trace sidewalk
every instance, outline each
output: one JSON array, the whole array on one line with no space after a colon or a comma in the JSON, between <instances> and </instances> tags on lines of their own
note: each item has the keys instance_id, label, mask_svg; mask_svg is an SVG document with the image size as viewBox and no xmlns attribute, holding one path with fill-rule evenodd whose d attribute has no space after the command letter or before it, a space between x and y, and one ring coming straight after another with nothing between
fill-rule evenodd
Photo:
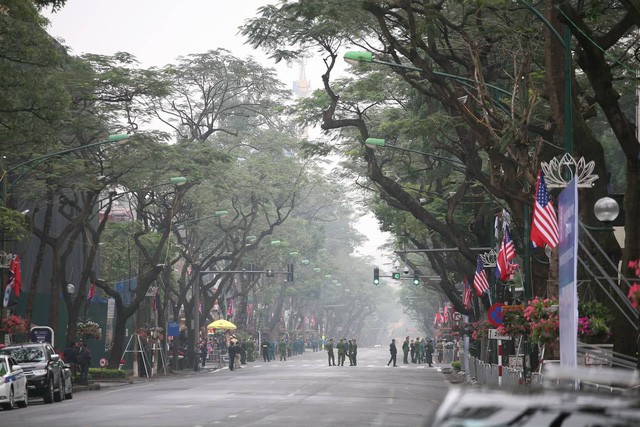
<instances>
[{"instance_id":1,"label":"sidewalk","mask_svg":"<svg viewBox=\"0 0 640 427\"><path fill-rule=\"evenodd\" d=\"M197 371L190 369L186 369L174 371L170 369L167 370L167 374L161 373L149 378L145 377L133 377L131 376L126 379L118 380L96 380L91 382L87 385L83 385L73 384L73 393L98 390L123 386L131 384L142 383L146 382L159 381L166 379L185 377L196 375L201 375L208 374L217 370L212 364L211 366L202 367Z\"/></svg>"}]
</instances>

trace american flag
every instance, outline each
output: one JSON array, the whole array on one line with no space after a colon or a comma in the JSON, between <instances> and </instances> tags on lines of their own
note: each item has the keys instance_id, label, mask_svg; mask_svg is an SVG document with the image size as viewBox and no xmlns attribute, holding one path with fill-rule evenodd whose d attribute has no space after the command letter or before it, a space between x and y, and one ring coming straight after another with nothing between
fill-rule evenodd
<instances>
[{"instance_id":1,"label":"american flag","mask_svg":"<svg viewBox=\"0 0 640 427\"><path fill-rule=\"evenodd\" d=\"M517 266L511 262L516 256L514 244L510 236L508 225L505 224L503 238L497 257L496 270L496 277L506 282L513 274Z\"/></svg>"},{"instance_id":2,"label":"american flag","mask_svg":"<svg viewBox=\"0 0 640 427\"><path fill-rule=\"evenodd\" d=\"M449 306L447 305L445 305L443 313L444 313L444 322L449 322Z\"/></svg>"},{"instance_id":3,"label":"american flag","mask_svg":"<svg viewBox=\"0 0 640 427\"><path fill-rule=\"evenodd\" d=\"M536 187L535 199L532 224L530 237L532 242L535 247L543 247L546 243L550 248L554 248L558 243L559 239L559 234L557 218L553 205L550 200L549 194L545 183L543 171L539 171Z\"/></svg>"},{"instance_id":4,"label":"american flag","mask_svg":"<svg viewBox=\"0 0 640 427\"><path fill-rule=\"evenodd\" d=\"M468 278L466 277L465 276L464 283L463 304L466 309L467 307L467 309L471 307L472 295L471 288L468 282Z\"/></svg>"},{"instance_id":5,"label":"american flag","mask_svg":"<svg viewBox=\"0 0 640 427\"><path fill-rule=\"evenodd\" d=\"M478 296L480 296L489 289L489 285L486 273L483 266L482 260L478 254L476 269L474 277L473 285L475 289Z\"/></svg>"}]
</instances>

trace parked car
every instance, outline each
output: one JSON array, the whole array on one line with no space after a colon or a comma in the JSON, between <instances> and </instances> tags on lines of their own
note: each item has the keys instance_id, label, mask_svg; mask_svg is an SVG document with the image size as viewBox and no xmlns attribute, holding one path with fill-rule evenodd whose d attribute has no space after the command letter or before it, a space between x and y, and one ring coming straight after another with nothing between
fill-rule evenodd
<instances>
[{"instance_id":1,"label":"parked car","mask_svg":"<svg viewBox=\"0 0 640 427\"><path fill-rule=\"evenodd\" d=\"M68 389L67 382L71 383L70 378L70 373L65 376L65 364L49 343L27 343L8 346L0 350L0 354L8 355L17 361L26 375L27 379L27 387L30 395L43 397L44 403L49 403L61 401L67 397L69 388Z\"/></svg>"},{"instance_id":2,"label":"parked car","mask_svg":"<svg viewBox=\"0 0 640 427\"><path fill-rule=\"evenodd\" d=\"M17 407L28 407L27 378L20 365L11 356L5 355L0 355L0 404L4 410L12 410L17 403Z\"/></svg>"},{"instance_id":3,"label":"parked car","mask_svg":"<svg viewBox=\"0 0 640 427\"><path fill-rule=\"evenodd\" d=\"M635 427L640 425L640 390L637 389L640 379L637 371L587 368L563 368L558 366L550 369L545 376L544 387L505 387L501 388L479 387L452 387L431 420L424 425L441 427L454 426L555 426L588 427L592 426L607 427ZM587 384L609 384L600 392L581 390Z\"/></svg>"}]
</instances>

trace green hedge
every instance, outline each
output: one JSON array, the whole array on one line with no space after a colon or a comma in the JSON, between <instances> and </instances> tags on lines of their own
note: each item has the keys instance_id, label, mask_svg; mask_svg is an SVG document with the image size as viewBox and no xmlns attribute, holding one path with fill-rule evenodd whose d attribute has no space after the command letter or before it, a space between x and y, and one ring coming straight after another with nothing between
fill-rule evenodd
<instances>
[{"instance_id":1,"label":"green hedge","mask_svg":"<svg viewBox=\"0 0 640 427\"><path fill-rule=\"evenodd\" d=\"M128 375L128 371L121 370L115 369L89 368L89 378L94 380L103 379L127 379Z\"/></svg>"}]
</instances>

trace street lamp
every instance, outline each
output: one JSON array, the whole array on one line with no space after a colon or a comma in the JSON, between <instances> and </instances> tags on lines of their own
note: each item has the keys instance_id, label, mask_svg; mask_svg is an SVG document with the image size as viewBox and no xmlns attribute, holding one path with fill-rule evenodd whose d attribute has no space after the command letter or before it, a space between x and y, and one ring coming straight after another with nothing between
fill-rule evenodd
<instances>
[{"instance_id":1,"label":"street lamp","mask_svg":"<svg viewBox=\"0 0 640 427\"><path fill-rule=\"evenodd\" d=\"M375 138L367 138L364 143L370 148L381 147L414 153L422 155L439 160L443 161L452 165L457 170L464 173L464 165L462 162L449 158L430 153L420 151L392 145L386 143L385 139Z\"/></svg>"}]
</instances>

